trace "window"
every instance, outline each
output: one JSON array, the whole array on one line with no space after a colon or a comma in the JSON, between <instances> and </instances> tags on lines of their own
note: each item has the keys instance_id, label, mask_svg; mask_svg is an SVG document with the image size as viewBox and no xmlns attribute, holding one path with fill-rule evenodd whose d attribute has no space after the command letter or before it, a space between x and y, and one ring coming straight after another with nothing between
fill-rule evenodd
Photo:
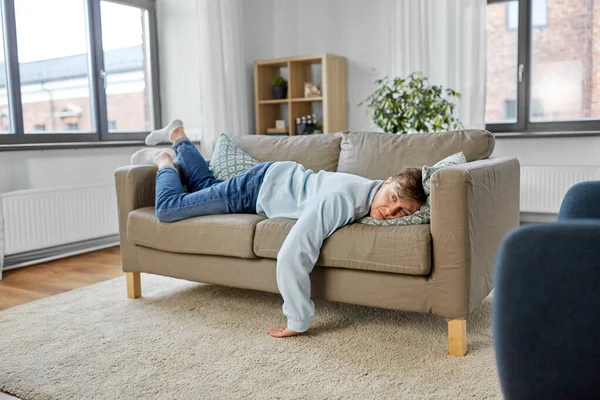
<instances>
[{"instance_id":1,"label":"window","mask_svg":"<svg viewBox=\"0 0 600 400\"><path fill-rule=\"evenodd\" d=\"M506 132L531 134L540 133L600 132L600 37L596 34L600 29L600 18L594 18L594 6L577 0L488 0L487 13L487 37L486 126L488 130L498 133Z\"/></svg>"},{"instance_id":2,"label":"window","mask_svg":"<svg viewBox=\"0 0 600 400\"><path fill-rule=\"evenodd\" d=\"M84 0L19 0L14 2L19 65L21 97L24 129L25 133L34 132L34 122L41 117L50 120L50 133L63 130L57 111L68 102L80 105L82 121L82 128L86 131L91 131L95 128L91 125L89 67L87 63L88 53L86 38L86 17Z\"/></svg>"},{"instance_id":3,"label":"window","mask_svg":"<svg viewBox=\"0 0 600 400\"><path fill-rule=\"evenodd\" d=\"M88 142L143 139L149 131L160 125L160 113L158 108L157 57L155 0L0 0L3 4L0 31L0 45L7 47L6 51L0 51L0 144L72 142Z\"/></svg>"},{"instance_id":4,"label":"window","mask_svg":"<svg viewBox=\"0 0 600 400\"><path fill-rule=\"evenodd\" d=\"M533 0L532 4L533 8L532 23L534 27L542 27L546 26L547 22L547 0ZM505 5L506 7L506 21L508 30L516 30L518 26L518 1L507 1Z\"/></svg>"},{"instance_id":5,"label":"window","mask_svg":"<svg viewBox=\"0 0 600 400\"><path fill-rule=\"evenodd\" d=\"M115 126L108 131L116 131L116 121L119 121L119 129L123 131L148 130L154 129L152 88L150 79L152 67L149 57L150 49L148 11L135 7L112 3L107 1L101 1L101 11L104 22L102 26L102 36L106 74L106 97L108 118L115 122ZM122 100L127 97L126 103Z\"/></svg>"},{"instance_id":6,"label":"window","mask_svg":"<svg viewBox=\"0 0 600 400\"><path fill-rule=\"evenodd\" d=\"M506 3L496 3L487 5L487 29L488 33L487 56L486 99L486 123L516 123L516 113L511 112L511 107L515 107L518 89L517 77L515 73L518 65L518 32L507 30L503 22L504 16L508 9L506 4L517 4L517 0ZM498 55L497 48L502 48L502 53ZM507 103L511 101L515 102L513 105Z\"/></svg>"},{"instance_id":7,"label":"window","mask_svg":"<svg viewBox=\"0 0 600 400\"><path fill-rule=\"evenodd\" d=\"M544 104L542 100L543 99L535 98L531 100L531 115L532 119L543 119L545 115L544 110Z\"/></svg>"},{"instance_id":8,"label":"window","mask_svg":"<svg viewBox=\"0 0 600 400\"><path fill-rule=\"evenodd\" d=\"M516 100L505 100L505 116L504 120L510 121L516 119Z\"/></svg>"},{"instance_id":9,"label":"window","mask_svg":"<svg viewBox=\"0 0 600 400\"><path fill-rule=\"evenodd\" d=\"M6 105L6 107L0 111L0 134L5 133L10 133L10 120L9 116L8 105ZM0 95L0 101L2 101L7 102L8 100L6 93L5 93L3 97L1 93Z\"/></svg>"},{"instance_id":10,"label":"window","mask_svg":"<svg viewBox=\"0 0 600 400\"><path fill-rule=\"evenodd\" d=\"M505 120L515 120L517 111L516 106L516 100L505 100ZM543 102L539 99L533 99L532 104L532 117L542 118L544 115Z\"/></svg>"}]
</instances>

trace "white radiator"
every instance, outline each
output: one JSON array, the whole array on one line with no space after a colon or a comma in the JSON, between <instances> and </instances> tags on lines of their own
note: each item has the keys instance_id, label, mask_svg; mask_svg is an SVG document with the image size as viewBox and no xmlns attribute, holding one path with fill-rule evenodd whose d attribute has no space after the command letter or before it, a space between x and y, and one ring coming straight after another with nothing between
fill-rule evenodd
<instances>
[{"instance_id":1,"label":"white radiator","mask_svg":"<svg viewBox=\"0 0 600 400\"><path fill-rule=\"evenodd\" d=\"M44 189L34 189L9 192L1 194L2 211L4 220L4 245L5 255L9 255L118 234L118 220L115 184L100 185L96 184Z\"/></svg>"},{"instance_id":2,"label":"white radiator","mask_svg":"<svg viewBox=\"0 0 600 400\"><path fill-rule=\"evenodd\" d=\"M521 212L546 213L557 214L563 199L569 188L575 184L583 181L600 180L600 167L582 167L560 166L521 166L521 191L520 208Z\"/></svg>"},{"instance_id":3,"label":"white radiator","mask_svg":"<svg viewBox=\"0 0 600 400\"><path fill-rule=\"evenodd\" d=\"M43 189L36 189L17 191L0 194L4 224L4 254L9 255L118 234L118 219L115 186L111 184L99 185L95 184ZM592 180L600 180L600 167L591 167L521 166L521 212L557 214L566 191L577 182Z\"/></svg>"}]
</instances>

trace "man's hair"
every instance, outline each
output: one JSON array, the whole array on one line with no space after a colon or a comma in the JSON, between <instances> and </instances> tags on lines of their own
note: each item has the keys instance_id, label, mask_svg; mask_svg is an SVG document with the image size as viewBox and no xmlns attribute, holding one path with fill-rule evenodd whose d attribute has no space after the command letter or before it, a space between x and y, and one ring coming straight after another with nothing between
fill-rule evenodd
<instances>
[{"instance_id":1,"label":"man's hair","mask_svg":"<svg viewBox=\"0 0 600 400\"><path fill-rule=\"evenodd\" d=\"M392 180L391 183L396 189L400 197L406 199L411 199L417 201L423 205L427 199L422 183L422 173L421 168L411 167L404 167L399 172Z\"/></svg>"}]
</instances>

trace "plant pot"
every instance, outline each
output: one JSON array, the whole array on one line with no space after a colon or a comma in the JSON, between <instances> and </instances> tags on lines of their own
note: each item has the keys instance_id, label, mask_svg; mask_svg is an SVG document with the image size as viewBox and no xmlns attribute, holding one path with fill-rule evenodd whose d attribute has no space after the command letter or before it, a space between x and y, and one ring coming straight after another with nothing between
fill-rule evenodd
<instances>
[{"instance_id":1,"label":"plant pot","mask_svg":"<svg viewBox=\"0 0 600 400\"><path fill-rule=\"evenodd\" d=\"M277 86L276 86L272 88L273 98L276 99L285 99L287 96L287 87Z\"/></svg>"}]
</instances>

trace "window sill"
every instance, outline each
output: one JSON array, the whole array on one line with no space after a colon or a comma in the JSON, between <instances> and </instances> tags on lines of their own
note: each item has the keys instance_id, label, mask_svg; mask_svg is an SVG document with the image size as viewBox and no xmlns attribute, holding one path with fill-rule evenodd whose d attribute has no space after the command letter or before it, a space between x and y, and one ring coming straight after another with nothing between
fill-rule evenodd
<instances>
[{"instance_id":1,"label":"window sill","mask_svg":"<svg viewBox=\"0 0 600 400\"><path fill-rule=\"evenodd\" d=\"M600 137L600 132L596 131L574 131L572 132L538 132L540 133L526 132L521 133L515 132L502 132L494 133L495 138L502 139L508 138L513 139L521 139L544 138L563 138L586 137Z\"/></svg>"},{"instance_id":2,"label":"window sill","mask_svg":"<svg viewBox=\"0 0 600 400\"><path fill-rule=\"evenodd\" d=\"M43 143L19 144L0 145L0 152L5 151L51 150L66 149L85 149L96 148L119 147L147 146L143 140L131 140L129 141L112 141L90 142ZM199 145L201 141L192 141L192 144Z\"/></svg>"}]
</instances>

